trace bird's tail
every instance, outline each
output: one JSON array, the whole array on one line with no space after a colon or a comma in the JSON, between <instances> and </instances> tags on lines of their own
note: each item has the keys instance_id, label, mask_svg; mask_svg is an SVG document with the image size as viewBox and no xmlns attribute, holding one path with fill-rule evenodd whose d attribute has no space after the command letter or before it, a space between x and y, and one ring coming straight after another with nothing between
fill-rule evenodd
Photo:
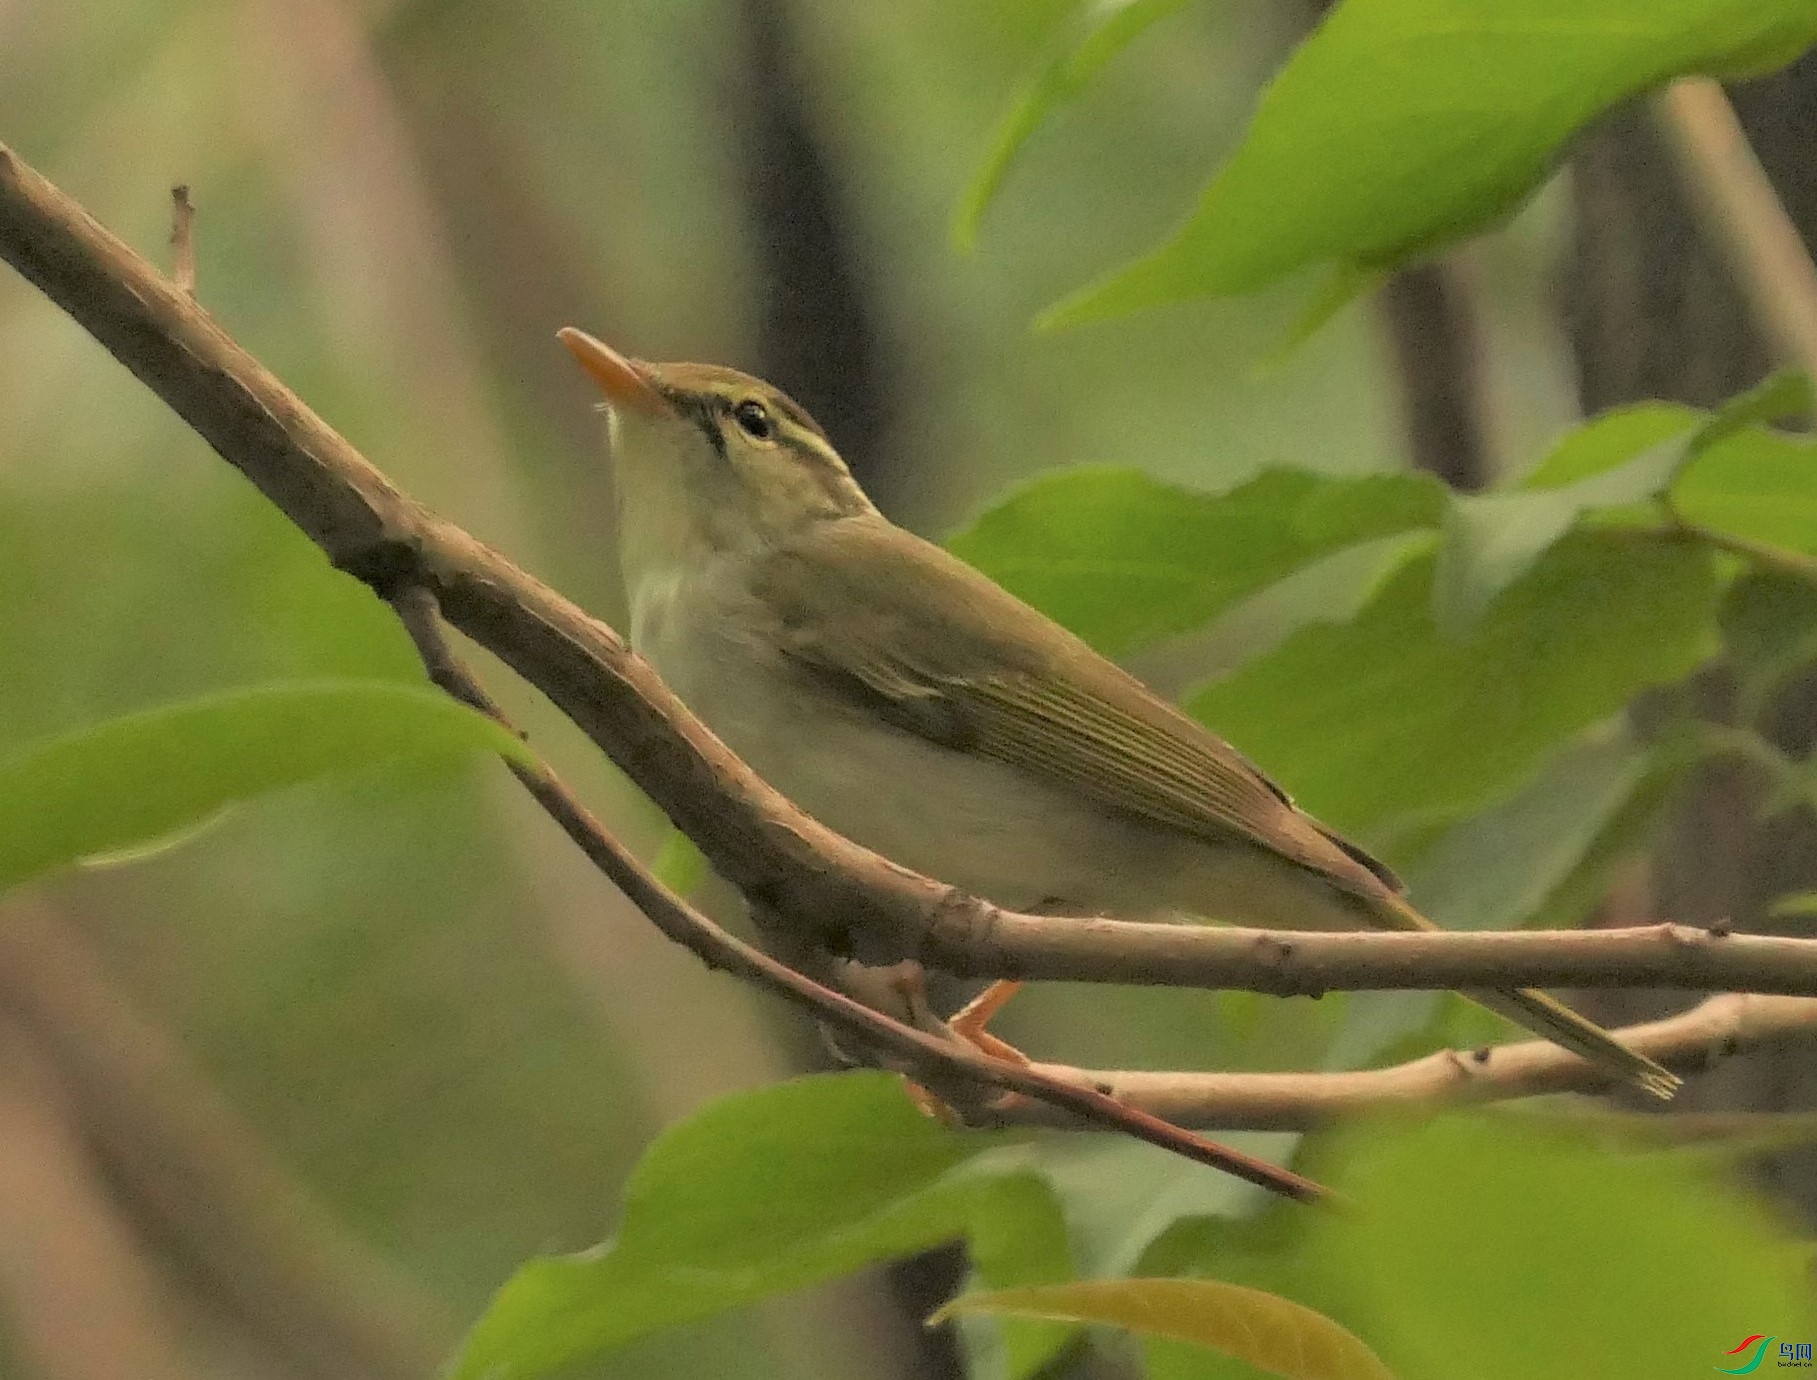
<instances>
[{"instance_id":1,"label":"bird's tail","mask_svg":"<svg viewBox=\"0 0 1817 1380\"><path fill-rule=\"evenodd\" d=\"M1529 989L1468 990L1464 995L1497 1014L1574 1053L1616 1078L1633 1084L1662 1100L1671 1098L1683 1081L1659 1063L1622 1045L1610 1033L1561 1002L1541 992ZM1374 922L1382 928L1429 932L1437 927L1396 892L1373 896L1371 909Z\"/></svg>"},{"instance_id":2,"label":"bird's tail","mask_svg":"<svg viewBox=\"0 0 1817 1380\"><path fill-rule=\"evenodd\" d=\"M1657 1062L1622 1045L1610 1033L1552 997L1530 989L1474 990L1465 993L1471 1000L1574 1053L1608 1073L1634 1084L1661 1100L1671 1098L1683 1080Z\"/></svg>"}]
</instances>

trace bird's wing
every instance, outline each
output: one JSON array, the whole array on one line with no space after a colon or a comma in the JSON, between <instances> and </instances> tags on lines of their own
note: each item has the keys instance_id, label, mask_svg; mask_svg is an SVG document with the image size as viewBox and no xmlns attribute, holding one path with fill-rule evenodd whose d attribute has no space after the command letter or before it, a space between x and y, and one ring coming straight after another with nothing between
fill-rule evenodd
<instances>
[{"instance_id":1,"label":"bird's wing","mask_svg":"<svg viewBox=\"0 0 1817 1380\"><path fill-rule=\"evenodd\" d=\"M1289 797L1241 754L1061 628L949 554L875 517L829 521L767 556L752 591L772 617L778 643L792 660L881 718L941 745L990 757L1133 815L1218 844L1241 838L1270 849L1353 893L1377 897L1399 885L1387 868L1295 808Z\"/></svg>"}]
</instances>

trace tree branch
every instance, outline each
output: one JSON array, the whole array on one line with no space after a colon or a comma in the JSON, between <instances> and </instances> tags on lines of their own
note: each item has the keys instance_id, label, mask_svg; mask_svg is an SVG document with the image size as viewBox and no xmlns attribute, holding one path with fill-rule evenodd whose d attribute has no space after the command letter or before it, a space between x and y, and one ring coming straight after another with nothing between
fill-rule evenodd
<instances>
[{"instance_id":1,"label":"tree branch","mask_svg":"<svg viewBox=\"0 0 1817 1380\"><path fill-rule=\"evenodd\" d=\"M893 1052L934 1074L1017 1092L1071 1114L1075 1119L1125 1133L1299 1201L1324 1198L1325 1190L1296 1174L1185 1132L1148 1113L1122 1105L1096 1087L988 1055L968 1044L913 1028L818 983L730 934L667 888L600 823L548 765L511 762L509 769L534 799L616 886L666 935L712 964L785 997L849 1034ZM392 601L432 680L451 696L509 728L511 722L452 650L442 633L432 594L415 586L399 592Z\"/></svg>"},{"instance_id":2,"label":"tree branch","mask_svg":"<svg viewBox=\"0 0 1817 1380\"><path fill-rule=\"evenodd\" d=\"M406 497L217 325L208 313L9 151L0 145L0 254L102 342L267 496L340 567L387 595L416 584L430 591L448 620L540 688L697 843L719 872L753 899L836 947L854 940L862 958L915 958L960 975L1242 988L1286 994L1354 988L1433 988L1500 985L1647 986L1817 994L1817 941L1741 936L1720 939L1675 926L1585 933L1508 934L1271 933L1016 915L899 867L801 814L725 748L674 696L617 633L467 534Z\"/></svg>"},{"instance_id":3,"label":"tree branch","mask_svg":"<svg viewBox=\"0 0 1817 1380\"><path fill-rule=\"evenodd\" d=\"M1086 1071L1059 1065L1041 1066L1055 1076L1103 1088L1120 1101L1178 1124L1214 1131L1259 1130L1310 1131L1347 1116L1395 1109L1489 1102L1556 1093L1605 1091L1612 1083L1599 1069L1546 1041L1528 1041L1465 1054L1447 1049L1394 1067L1340 1073L1219 1073ZM1817 998L1726 995L1712 997L1680 1015L1617 1031L1624 1044L1682 1073L1704 1072L1720 1060L1777 1038L1817 1031ZM996 1120L1025 1124L1057 1124L1049 1108L1020 1103L996 1114Z\"/></svg>"},{"instance_id":4,"label":"tree branch","mask_svg":"<svg viewBox=\"0 0 1817 1380\"><path fill-rule=\"evenodd\" d=\"M171 280L177 288L192 297L196 296L196 268L194 227L195 209L188 185L178 185L172 189L172 225L170 239L172 254Z\"/></svg>"},{"instance_id":5,"label":"tree branch","mask_svg":"<svg viewBox=\"0 0 1817 1380\"><path fill-rule=\"evenodd\" d=\"M1076 918L1058 926L1049 919L996 910L990 927L970 948L941 951L942 965L961 973L1036 979L1254 990L1284 997L1344 990L1455 990L1507 986L1667 989L1817 995L1817 940L1728 933L1669 923L1590 931L1281 932Z\"/></svg>"}]
</instances>

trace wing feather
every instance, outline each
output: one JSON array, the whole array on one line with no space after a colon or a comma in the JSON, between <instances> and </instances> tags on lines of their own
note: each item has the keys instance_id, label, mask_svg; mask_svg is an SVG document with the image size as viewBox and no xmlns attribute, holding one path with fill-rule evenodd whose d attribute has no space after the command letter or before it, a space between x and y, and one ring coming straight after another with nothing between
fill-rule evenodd
<instances>
[{"instance_id":1,"label":"wing feather","mask_svg":"<svg viewBox=\"0 0 1817 1380\"><path fill-rule=\"evenodd\" d=\"M1213 843L1257 843L1357 894L1374 895L1399 886L1388 869L1295 808L1289 797L1241 754L1068 633L941 549L870 516L823 523L771 557L753 591L775 619L779 644L802 668L841 688L891 723L945 746L976 752L1140 818Z\"/></svg>"}]
</instances>

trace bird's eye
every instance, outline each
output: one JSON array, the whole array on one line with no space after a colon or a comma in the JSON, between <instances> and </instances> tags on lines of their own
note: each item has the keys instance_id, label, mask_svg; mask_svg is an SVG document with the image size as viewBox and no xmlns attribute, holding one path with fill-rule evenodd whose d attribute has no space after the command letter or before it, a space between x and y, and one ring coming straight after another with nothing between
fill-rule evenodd
<instances>
[{"instance_id":1,"label":"bird's eye","mask_svg":"<svg viewBox=\"0 0 1817 1380\"><path fill-rule=\"evenodd\" d=\"M753 439L764 441L772 439L775 434L775 425L768 411L761 402L754 399L746 399L733 406L731 415L743 431Z\"/></svg>"}]
</instances>

